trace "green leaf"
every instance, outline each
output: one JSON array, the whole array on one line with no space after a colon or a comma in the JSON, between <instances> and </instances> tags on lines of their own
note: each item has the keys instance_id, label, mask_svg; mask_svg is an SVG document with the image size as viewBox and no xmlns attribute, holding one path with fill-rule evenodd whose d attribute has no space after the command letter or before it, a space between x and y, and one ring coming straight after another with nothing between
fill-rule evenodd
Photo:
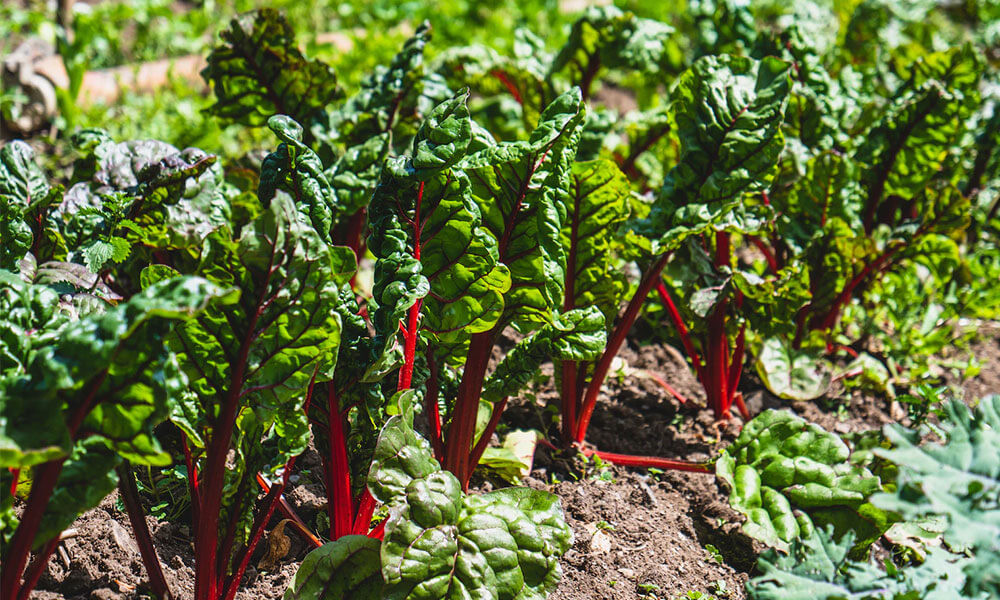
<instances>
[{"instance_id":1,"label":"green leaf","mask_svg":"<svg viewBox=\"0 0 1000 600\"><path fill-rule=\"evenodd\" d=\"M407 40L404 46L387 67L380 67L362 82L361 89L339 109L331 113L328 131L336 131L338 139L348 147L356 146L378 135L391 131L396 132L393 141L397 150L406 146L397 145L408 143L413 134L411 129L408 136L401 129L402 124L411 124L420 116L418 110L426 99L422 97L430 83L429 78L423 71L424 49L431 36L430 22L424 22L418 26L413 36ZM433 102L425 109L429 109L437 102ZM444 98L436 98L438 102Z\"/></svg>"},{"instance_id":2,"label":"green leaf","mask_svg":"<svg viewBox=\"0 0 1000 600\"><path fill-rule=\"evenodd\" d=\"M411 166L418 171L418 177L424 172L441 170L454 166L464 157L471 141L471 121L467 106L469 90L462 90L451 99L440 104L428 115L417 132L414 142L414 154Z\"/></svg>"},{"instance_id":3,"label":"green leaf","mask_svg":"<svg viewBox=\"0 0 1000 600\"><path fill-rule=\"evenodd\" d=\"M780 131L789 92L788 64L770 57L758 61L729 55L702 57L681 76L672 95L674 119L681 148L679 161L669 174L647 221L640 228L659 240L664 250L675 247L688 235L702 231L707 226L723 227L732 222L738 227L748 227L754 219L752 209L743 200L749 194L765 190L775 172L775 167L783 146L783 139Z\"/></svg>"},{"instance_id":4,"label":"green leaf","mask_svg":"<svg viewBox=\"0 0 1000 600\"><path fill-rule=\"evenodd\" d=\"M380 436L369 481L372 494L388 503L390 512L382 548L382 570L386 585L386 598L429 598L475 597L500 600L543 597L556 586L559 578L559 557L570 547L571 533L564 521L558 498L551 494L526 488L511 488L476 496L465 496L458 480L434 461L428 444L416 435L403 417L392 417Z\"/></svg>"},{"instance_id":5,"label":"green leaf","mask_svg":"<svg viewBox=\"0 0 1000 600\"><path fill-rule=\"evenodd\" d=\"M379 552L381 544L380 540L358 535L348 535L327 543L306 555L296 573L294 581L284 594L284 600L338 600L342 599L379 600L383 599L383 585Z\"/></svg>"},{"instance_id":6,"label":"green leaf","mask_svg":"<svg viewBox=\"0 0 1000 600\"><path fill-rule=\"evenodd\" d=\"M594 305L584 309L577 309L555 316L551 323L544 325L530 336L522 340L505 355L484 384L483 398L493 403L509 396L514 396L529 382L543 362L550 360L560 361L565 360L578 361L595 360L601 355L607 342L606 328L603 314Z\"/></svg>"},{"instance_id":7,"label":"green leaf","mask_svg":"<svg viewBox=\"0 0 1000 600\"><path fill-rule=\"evenodd\" d=\"M162 282L140 293L124 304L74 320L58 313L58 296L1 275L3 296L31 302L33 306L12 304L11 325L39 332L15 347L7 346L22 367L13 372L5 369L1 382L4 419L0 424L0 466L18 467L34 465L70 451L72 430L68 429L73 419L83 419L73 426L99 437L123 458L142 464L164 464L168 459L152 435L152 427L165 417L167 400L185 385L164 342L178 321L183 321L223 298L221 289L201 278L183 278Z\"/></svg>"},{"instance_id":8,"label":"green leaf","mask_svg":"<svg viewBox=\"0 0 1000 600\"><path fill-rule=\"evenodd\" d=\"M259 127L275 114L285 114L302 123L307 123L328 104L342 96L334 71L321 61L306 59L298 49L292 28L277 10L266 8L240 15L232 20L229 28L221 33L222 44L214 48L207 58L208 63L201 76L212 85L217 100L208 111L226 121Z\"/></svg>"},{"instance_id":9,"label":"green leaf","mask_svg":"<svg viewBox=\"0 0 1000 600\"><path fill-rule=\"evenodd\" d=\"M917 567L903 569L894 577L878 569L869 562L850 560L849 555L854 539L853 533L848 533L837 542L830 531L819 530L815 534L794 542L786 555L770 550L761 555L756 566L761 574L747 582L747 592L749 600L908 600L914 598L941 600L964 597L961 592L964 579L960 571L962 560L941 550L934 550L925 563Z\"/></svg>"},{"instance_id":10,"label":"green leaf","mask_svg":"<svg viewBox=\"0 0 1000 600\"><path fill-rule=\"evenodd\" d=\"M782 398L801 401L815 399L825 394L831 383L831 375L828 367L821 358L814 353L804 349L796 350L788 340L778 337L765 340L758 355L757 371L768 390Z\"/></svg>"},{"instance_id":11,"label":"green leaf","mask_svg":"<svg viewBox=\"0 0 1000 600\"><path fill-rule=\"evenodd\" d=\"M25 220L26 214L32 206L42 201L49 196L51 189L44 173L34 160L34 152L28 144L18 139L0 148L0 268L16 271L18 263L31 248L33 241L32 229Z\"/></svg>"},{"instance_id":12,"label":"green leaf","mask_svg":"<svg viewBox=\"0 0 1000 600\"><path fill-rule=\"evenodd\" d=\"M482 99L476 116L495 134L502 139L515 139L535 126L543 109L556 95L546 77L549 56L542 41L526 30L515 30L515 56L504 56L491 47L479 45L446 49L435 59L436 69L453 89L468 87Z\"/></svg>"},{"instance_id":13,"label":"green leaf","mask_svg":"<svg viewBox=\"0 0 1000 600\"><path fill-rule=\"evenodd\" d=\"M258 472L270 472L304 450L310 437L304 402L311 383L332 380L341 340L341 322L337 307L343 301L340 291L355 269L354 253L348 248L327 245L294 206L289 195L279 191L259 217L244 227L237 241L224 229L211 234L200 257L199 274L240 294L227 305L216 306L179 327L170 342L189 381L188 394L178 394L171 406L171 420L187 434L197 449L228 428L235 432L230 443L237 456L225 472L227 491L222 510L252 509L257 492L253 481ZM236 423L220 424L223 407L228 407L228 417Z\"/></svg>"},{"instance_id":14,"label":"green leaf","mask_svg":"<svg viewBox=\"0 0 1000 600\"><path fill-rule=\"evenodd\" d=\"M767 410L746 424L737 440L723 451L716 463L716 474L730 489L730 505L748 518L742 527L745 533L771 547L787 552L791 541L809 535L817 526L832 525L839 539L846 531L861 532L862 536L854 546L856 553L865 550L890 524L885 514L867 503L867 498L881 489L881 481L866 468L850 464L850 449L839 437L786 411Z\"/></svg>"},{"instance_id":15,"label":"green leaf","mask_svg":"<svg viewBox=\"0 0 1000 600\"><path fill-rule=\"evenodd\" d=\"M414 480L425 478L431 474L440 471L441 466L433 457L429 443L417 434L403 416L394 416L387 422L379 436L372 462L368 482L368 487L374 497L381 502L388 503L400 496Z\"/></svg>"},{"instance_id":16,"label":"green leaf","mask_svg":"<svg viewBox=\"0 0 1000 600\"><path fill-rule=\"evenodd\" d=\"M617 230L629 214L629 186L627 177L609 160L597 160L584 163L574 163L571 174L569 199L567 201L568 215L561 232L561 242L567 255L566 300L563 305L564 310L578 307L597 306L602 312L609 327L614 321L627 286L613 258L623 255L623 244Z\"/></svg>"},{"instance_id":17,"label":"green leaf","mask_svg":"<svg viewBox=\"0 0 1000 600\"><path fill-rule=\"evenodd\" d=\"M465 103L468 93L462 92L434 109L420 129L415 140L418 156L411 160L401 158L388 162L369 208L370 237L368 246L377 259L373 291L378 307L373 317L376 332L388 342L398 329L399 321L413 304L423 297L421 329L444 343L456 344L473 334L491 329L500 317L504 306L504 293L510 288L510 275L498 259L497 241L481 224L479 208L471 199L469 182L464 172L451 167L463 158L469 141L470 119Z\"/></svg>"},{"instance_id":18,"label":"green leaf","mask_svg":"<svg viewBox=\"0 0 1000 600\"><path fill-rule=\"evenodd\" d=\"M565 217L569 186L569 174L585 113L579 90L574 89L562 94L546 108L528 141L504 143L481 150L467 157L461 166L469 175L473 200L482 213L483 226L497 240L499 261L511 271L511 290L506 296L501 324L520 323L530 328L546 321L551 310L562 305L565 255L559 240Z\"/></svg>"},{"instance_id":19,"label":"green leaf","mask_svg":"<svg viewBox=\"0 0 1000 600\"><path fill-rule=\"evenodd\" d=\"M670 37L674 30L671 26L656 20L639 18L630 12L624 12L613 6L593 6L588 8L572 26L569 38L552 63L550 75L568 70L571 84L582 88L584 97L589 97L592 85L601 68L639 71L648 76L656 76L678 58L671 55L677 51L672 45Z\"/></svg>"},{"instance_id":20,"label":"green leaf","mask_svg":"<svg viewBox=\"0 0 1000 600\"><path fill-rule=\"evenodd\" d=\"M900 513L907 519L919 519L940 514L947 521L943 539L954 551L968 551L973 559L964 567L970 593L993 595L1000 593L1000 508L1000 396L993 395L982 399L973 414L961 401L953 400L945 404L946 418L940 426L946 443L923 443L919 434L895 425L886 427L883 432L893 445L892 449L875 449L876 454L897 464L899 471L895 492L876 495L872 500L877 507Z\"/></svg>"},{"instance_id":21,"label":"green leaf","mask_svg":"<svg viewBox=\"0 0 1000 600\"><path fill-rule=\"evenodd\" d=\"M981 67L976 51L969 45L921 57L910 69L909 76L881 118L865 136L866 143L857 151L857 161L869 166L864 175L864 184L867 194L866 226L870 226L876 208L883 200L892 196L911 197L919 193L934 177L938 177L947 156L956 146L967 119L978 102L978 89Z\"/></svg>"},{"instance_id":22,"label":"green leaf","mask_svg":"<svg viewBox=\"0 0 1000 600\"><path fill-rule=\"evenodd\" d=\"M809 243L816 233L834 219L847 224L855 231L860 228L863 202L863 189L859 182L859 168L849 157L832 152L823 152L807 162L805 176L798 180L788 195L778 194L773 198L776 210L782 215L780 228L783 233L783 238L797 245L800 249Z\"/></svg>"},{"instance_id":23,"label":"green leaf","mask_svg":"<svg viewBox=\"0 0 1000 600\"><path fill-rule=\"evenodd\" d=\"M293 119L285 115L274 115L266 121L269 127L282 142L276 151L268 155L262 162L258 194L258 198L265 207L269 205L279 189L289 194L296 201L297 207L302 213L308 215L314 228L325 242L332 244L331 233L335 219L339 216L336 195L325 174L319 157L302 142L303 128Z\"/></svg>"}]
</instances>

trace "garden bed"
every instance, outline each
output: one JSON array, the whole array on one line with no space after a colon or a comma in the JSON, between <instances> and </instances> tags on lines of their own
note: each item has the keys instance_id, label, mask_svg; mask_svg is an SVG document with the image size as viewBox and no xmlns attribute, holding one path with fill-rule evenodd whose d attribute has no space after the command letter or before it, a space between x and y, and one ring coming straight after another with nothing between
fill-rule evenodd
<instances>
[{"instance_id":1,"label":"garden bed","mask_svg":"<svg viewBox=\"0 0 1000 600\"><path fill-rule=\"evenodd\" d=\"M526 485L558 495L574 535L574 544L561 561L563 576L552 600L624 600L657 598L676 599L691 591L732 600L745 598L744 586L763 546L740 531L741 516L728 505L725 491L714 475L648 471L603 464L598 466L539 447ZM739 417L718 428L701 404L700 388L673 348L648 344L637 351L629 346L620 355L634 371L621 379L611 379L595 413L590 438L603 449L631 451L666 457L708 458L733 440L741 424ZM71 528L73 534L53 560L32 597L41 600L130 600L144 597L145 574L126 514L117 508L118 494L112 494L97 508L80 517ZM822 409L824 401L839 406L837 398L806 402L784 402L760 388L746 390L751 410L787 408L838 433L868 431L892 422L909 423L901 407L882 396L857 393L844 400L844 411ZM193 593L194 560L189 527L181 523L161 522L147 516L171 590L182 597ZM290 551L275 570L263 572L256 568L257 555L237 599L280 599L309 548L301 537L292 533ZM1000 372L1000 347L1000 336L980 338L970 350L981 361L981 374L965 381L952 379L974 399L979 389L1000 389L994 382ZM308 522L324 509L324 494L321 482L296 483L285 496ZM538 413L522 401L510 407L510 427L540 428ZM643 372L654 372L694 402L684 406ZM319 459L313 448L301 458L301 469L319 470ZM539 405L557 394L551 386L538 386L537 397ZM478 481L478 491L494 489L494 482ZM997 328L986 326L985 334L996 334ZM543 365L541 381L552 369ZM627 441L619 434L628 429ZM681 426L670 425L676 417ZM269 530L280 520L273 518Z\"/></svg>"}]
</instances>

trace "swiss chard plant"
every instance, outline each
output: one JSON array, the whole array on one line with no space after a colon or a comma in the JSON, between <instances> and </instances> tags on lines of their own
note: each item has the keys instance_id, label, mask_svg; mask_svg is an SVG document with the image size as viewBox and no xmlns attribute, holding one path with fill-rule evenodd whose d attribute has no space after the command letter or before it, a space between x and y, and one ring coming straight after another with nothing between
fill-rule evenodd
<instances>
[{"instance_id":1,"label":"swiss chard plant","mask_svg":"<svg viewBox=\"0 0 1000 600\"><path fill-rule=\"evenodd\" d=\"M167 418L169 401L187 384L166 341L175 327L226 298L222 288L201 278L179 278L155 284L115 307L89 294L65 295L66 287L27 283L17 275L0 270L0 301L3 305L3 332L0 345L4 359L0 382L0 466L4 467L2 499L4 545L1 590L4 598L27 599L55 549L61 532L85 511L96 506L117 485L116 467L123 461L163 466L171 461L153 435L153 426ZM31 469L30 487L20 519L13 512L13 495L19 492L21 471ZM37 556L28 563L32 550Z\"/></svg>"},{"instance_id":2,"label":"swiss chard plant","mask_svg":"<svg viewBox=\"0 0 1000 600\"><path fill-rule=\"evenodd\" d=\"M543 40L523 28L516 32L512 56L506 56L482 45L448 49L434 62L435 68L453 87L469 86L477 97L472 104L472 115L504 140L524 138L537 123L542 110L560 93L571 87L578 87L584 100L589 101L603 89L606 80L626 85L639 96L639 107L608 107L596 102L590 105L577 151L576 160L592 160L604 155L605 147L624 173L636 180L636 187L648 189L662 181L664 168L653 150L667 149L665 137L670 130L670 122L659 101L661 95L656 88L666 75L676 74L682 67L682 53L672 27L660 21L642 18L613 6L589 7L573 23L567 41L556 53L548 51Z\"/></svg>"},{"instance_id":3,"label":"swiss chard plant","mask_svg":"<svg viewBox=\"0 0 1000 600\"><path fill-rule=\"evenodd\" d=\"M795 331L785 344L797 349L819 345L829 352L855 341L843 335L841 318L856 299L884 294L879 285L889 272L913 273L914 263L930 272L922 283L907 274L907 280L930 290L947 287L956 263L964 261L959 243L969 222L971 193L983 176L962 154L974 141L969 126L988 124L987 115L978 117L980 76L984 68L970 45L930 54L901 65L893 75L880 78L883 65L866 57L855 74L839 60L824 58L813 42L794 26L758 50L794 61L792 100L783 128L790 141L777 184L768 193L777 215L769 240L754 240L773 270L795 265L808 277L808 300L795 315Z\"/></svg>"},{"instance_id":4,"label":"swiss chard plant","mask_svg":"<svg viewBox=\"0 0 1000 600\"><path fill-rule=\"evenodd\" d=\"M893 520L889 514L872 504L871 496L883 489L881 479L852 457L850 449L838 436L785 411L768 410L745 425L739 437L721 453L715 464L716 474L730 490L729 505L745 516L744 532L771 547L786 551L794 540L812 535L814 531L830 526L838 539L850 531L856 538L854 547L857 553L863 552L888 529Z\"/></svg>"},{"instance_id":5,"label":"swiss chard plant","mask_svg":"<svg viewBox=\"0 0 1000 600\"><path fill-rule=\"evenodd\" d=\"M413 156L388 162L371 204L371 250L377 256L374 295L379 308L372 318L382 344L393 345L398 331L402 334L403 360L398 383L400 391L412 387L418 347L427 366L425 412L429 418L431 443L441 462L465 487L497 424L508 399L552 353L569 360L592 359L603 343L603 320L597 308L589 307L560 312L566 255L560 243L572 162L584 112L578 90L559 96L543 111L538 125L527 141L500 143L470 133L474 131L463 92L435 108L416 134ZM488 365L499 335L510 325L529 335L510 351L487 379ZM484 429L477 432L477 418L484 400L491 415ZM456 389L441 384L455 366L462 366Z\"/></svg>"},{"instance_id":6,"label":"swiss chard plant","mask_svg":"<svg viewBox=\"0 0 1000 600\"><path fill-rule=\"evenodd\" d=\"M743 365L748 310L773 303L774 293L765 290L778 284L742 270L734 262L732 237L749 235L765 225L768 206L752 200L773 176L782 146L781 125L789 88L788 65L771 57L760 61L730 56L702 58L683 74L674 90L671 111L681 145L681 155L647 216L636 224L637 230L651 238L642 278L623 315L619 318L604 354L596 364L584 396L575 441L582 442L608 369L650 294L655 288L661 297L717 418L727 417L732 405L741 401L737 389ZM666 268L680 288L672 294L661 277ZM686 299L684 314L672 297L680 291Z\"/></svg>"},{"instance_id":7,"label":"swiss chard plant","mask_svg":"<svg viewBox=\"0 0 1000 600\"><path fill-rule=\"evenodd\" d=\"M388 65L376 68L353 96L345 98L332 69L318 59L306 59L298 49L290 26L279 12L265 8L235 18L210 56L203 77L212 84L217 100L210 110L225 121L260 126L276 115L283 114L304 126L298 141L283 139L285 143L270 160L278 169L272 172L280 179L307 165L311 179L324 179L334 187L323 190L324 227L318 227L325 238L329 234L335 243L350 246L360 258L364 253L365 210L378 179L382 161L390 155L407 150L419 122L435 104L450 94L438 75L424 72L423 54L430 37L430 25L423 23ZM315 185L300 189L305 194L317 192Z\"/></svg>"},{"instance_id":8,"label":"swiss chard plant","mask_svg":"<svg viewBox=\"0 0 1000 600\"><path fill-rule=\"evenodd\" d=\"M196 569L195 598L233 598L251 556L288 481L296 457L305 449L308 439L307 405L316 382L331 379L340 343L341 323L337 307L343 300L339 290L356 268L351 250L326 244L285 193L277 193L253 220L237 232L222 227L207 238L195 271L218 285L237 290L230 303L212 308L178 328L169 342L190 382L189 392L177 397L171 406L171 420L181 431L191 493ZM268 486L267 495L258 500L258 473L278 476L278 482ZM236 454L235 464L226 464L231 452Z\"/></svg>"},{"instance_id":9,"label":"swiss chard plant","mask_svg":"<svg viewBox=\"0 0 1000 600\"><path fill-rule=\"evenodd\" d=\"M413 431L413 409L404 405L401 415L391 417L378 437L367 485L373 496L388 507L384 542L361 536L345 536L308 554L285 596L286 600L313 598L352 598L369 599L422 597L436 599L475 594L487 599L543 598L554 589L560 578L559 558L570 546L572 535L564 521L558 498L547 492L525 488L509 488L479 495L465 495L461 482L434 459L431 445ZM413 391L400 396L403 405L414 397Z\"/></svg>"}]
</instances>

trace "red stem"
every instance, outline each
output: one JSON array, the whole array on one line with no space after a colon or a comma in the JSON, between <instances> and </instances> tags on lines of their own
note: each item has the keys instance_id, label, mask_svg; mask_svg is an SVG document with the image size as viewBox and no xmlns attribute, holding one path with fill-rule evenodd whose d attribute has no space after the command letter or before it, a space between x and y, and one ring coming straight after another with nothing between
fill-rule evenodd
<instances>
[{"instance_id":1,"label":"red stem","mask_svg":"<svg viewBox=\"0 0 1000 600\"><path fill-rule=\"evenodd\" d=\"M646 371L646 374L658 385L669 393L681 404L687 404L687 399L682 394L656 373L650 371Z\"/></svg>"},{"instance_id":2,"label":"red stem","mask_svg":"<svg viewBox=\"0 0 1000 600\"><path fill-rule=\"evenodd\" d=\"M518 103L523 105L523 100L521 95L514 84L509 78L505 72L500 69L495 69L490 73L499 80Z\"/></svg>"},{"instance_id":3,"label":"red stem","mask_svg":"<svg viewBox=\"0 0 1000 600\"><path fill-rule=\"evenodd\" d=\"M312 532L283 496L278 497L278 509L286 519L290 521L307 541L311 545L315 548L322 546L323 542ZM271 486L261 474L257 472L256 481L266 495L270 490Z\"/></svg>"},{"instance_id":4,"label":"red stem","mask_svg":"<svg viewBox=\"0 0 1000 600\"><path fill-rule=\"evenodd\" d=\"M712 473L711 467L707 464L648 456L620 454L595 450L582 450L586 456L597 456L603 460L617 465L648 468L656 468L701 473Z\"/></svg>"},{"instance_id":5,"label":"red stem","mask_svg":"<svg viewBox=\"0 0 1000 600\"><path fill-rule=\"evenodd\" d=\"M201 496L203 503L198 509L195 538L195 600L216 600L219 596L221 579L217 572L218 538L218 522L221 511L227 457L240 406L240 401L253 335L247 335L241 345L238 357L233 366L228 393L213 424L213 434L207 449L204 492ZM252 316L247 331L255 333L260 312L259 308Z\"/></svg>"},{"instance_id":6,"label":"red stem","mask_svg":"<svg viewBox=\"0 0 1000 600\"><path fill-rule=\"evenodd\" d=\"M49 560L61 541L58 535L45 544L42 549L30 563L25 574L25 581L19 592L17 600L28 600L33 590L44 572Z\"/></svg>"},{"instance_id":7,"label":"red stem","mask_svg":"<svg viewBox=\"0 0 1000 600\"><path fill-rule=\"evenodd\" d=\"M119 477L119 492L126 510L140 552L141 558L149 578L150 588L158 598L168 598L172 597L159 560L145 517L131 464L125 460L117 469Z\"/></svg>"},{"instance_id":8,"label":"red stem","mask_svg":"<svg viewBox=\"0 0 1000 600\"><path fill-rule=\"evenodd\" d=\"M594 411L599 393L613 360L624 343L629 330L637 318L647 296L659 280L661 273L669 258L669 254L662 254L646 270L635 294L631 299L623 315L616 326L611 338L603 354L596 364L584 398L582 408L576 428L576 441L581 444L585 438L590 420Z\"/></svg>"},{"instance_id":9,"label":"red stem","mask_svg":"<svg viewBox=\"0 0 1000 600\"><path fill-rule=\"evenodd\" d=\"M338 398L332 383L328 383L327 421L328 425L329 462L330 468L327 475L328 508L331 526L330 539L335 540L352 532L354 511L350 480L350 467L347 455L346 440Z\"/></svg>"},{"instance_id":10,"label":"red stem","mask_svg":"<svg viewBox=\"0 0 1000 600\"><path fill-rule=\"evenodd\" d=\"M749 240L764 256L772 273L777 273L779 269L777 260L771 248L760 239L754 236L748 236Z\"/></svg>"},{"instance_id":11,"label":"red stem","mask_svg":"<svg viewBox=\"0 0 1000 600\"><path fill-rule=\"evenodd\" d=\"M494 335L493 331L475 334L472 336L451 422L446 439L444 468L452 472L463 485L463 489L467 489L472 469L470 459L480 396L487 366L492 352Z\"/></svg>"},{"instance_id":12,"label":"red stem","mask_svg":"<svg viewBox=\"0 0 1000 600\"><path fill-rule=\"evenodd\" d=\"M424 399L425 411L428 416L430 431L430 440L436 461L442 462L444 458L444 446L442 438L442 426L440 410L438 403L439 388L438 369L432 348L428 348L427 359L429 370L429 376L426 386L426 391Z\"/></svg>"},{"instance_id":13,"label":"red stem","mask_svg":"<svg viewBox=\"0 0 1000 600\"><path fill-rule=\"evenodd\" d=\"M229 576L221 586L221 597L225 600L233 600L239 588L240 583L253 552L263 535L267 524L270 520L277 504L276 500L283 492L284 484L273 485L263 500L261 509L257 513L251 528L251 537L247 546L242 549L237 559L237 567L233 574Z\"/></svg>"},{"instance_id":14,"label":"red stem","mask_svg":"<svg viewBox=\"0 0 1000 600\"><path fill-rule=\"evenodd\" d=\"M576 385L577 383L578 367L575 361L565 360L561 363L562 382L561 397L561 415L562 437L563 442L568 448L573 442L577 418L577 409L578 397Z\"/></svg>"},{"instance_id":15,"label":"red stem","mask_svg":"<svg viewBox=\"0 0 1000 600\"><path fill-rule=\"evenodd\" d=\"M404 356L403 365L399 373L398 391L410 389L414 367L416 346L418 331L418 325L422 303L419 298L410 308L408 312L408 318L405 331ZM421 215L421 207L425 184L421 180L415 205L413 224L414 232L413 258L419 263L421 256L421 236L422 232Z\"/></svg>"},{"instance_id":16,"label":"red stem","mask_svg":"<svg viewBox=\"0 0 1000 600\"><path fill-rule=\"evenodd\" d=\"M678 333L685 351L692 362L699 380L704 382L704 368L702 364L701 359L693 344L688 330L683 320L664 283L660 280L657 286L657 291L663 303L667 310L673 324Z\"/></svg>"},{"instance_id":17,"label":"red stem","mask_svg":"<svg viewBox=\"0 0 1000 600\"><path fill-rule=\"evenodd\" d=\"M284 465L281 483L271 487L263 500L260 504L251 528L251 537L248 545L243 548L237 557L236 564L238 565L234 573L226 579L221 593L224 600L233 600L239 589L239 585L253 553L263 535L267 524L271 519L278 502L288 485L289 479L298 455L290 458ZM307 396L304 411L308 413L308 406L311 399L311 383L310 392Z\"/></svg>"},{"instance_id":18,"label":"red stem","mask_svg":"<svg viewBox=\"0 0 1000 600\"><path fill-rule=\"evenodd\" d=\"M363 491L360 499L358 503L358 511L354 521L354 526L352 532L355 535L364 535L368 533L373 515L377 505L377 502L366 487Z\"/></svg>"},{"instance_id":19,"label":"red stem","mask_svg":"<svg viewBox=\"0 0 1000 600\"><path fill-rule=\"evenodd\" d=\"M26 581L24 586L20 585L21 576L28 561L32 545L39 529L47 505L56 486L65 458L43 463L36 468L26 507L11 541L5 550L0 568L0 598L18 598L22 593L27 597L34 585Z\"/></svg>"},{"instance_id":20,"label":"red stem","mask_svg":"<svg viewBox=\"0 0 1000 600\"><path fill-rule=\"evenodd\" d=\"M21 469L19 468L9 467L8 470L11 474L13 478L11 483L10 490L10 494L13 498L16 494Z\"/></svg>"},{"instance_id":21,"label":"red stem","mask_svg":"<svg viewBox=\"0 0 1000 600\"><path fill-rule=\"evenodd\" d=\"M507 403L506 397L494 404L490 419L483 432L479 440L474 448L470 457L470 463L473 469L478 464L494 433L495 432Z\"/></svg>"},{"instance_id":22,"label":"red stem","mask_svg":"<svg viewBox=\"0 0 1000 600\"><path fill-rule=\"evenodd\" d=\"M728 389L729 397L733 398L739 383L743 369L744 352L745 342L745 325L741 327L736 339L735 348L732 355L732 361L730 365L729 372Z\"/></svg>"},{"instance_id":23,"label":"red stem","mask_svg":"<svg viewBox=\"0 0 1000 600\"><path fill-rule=\"evenodd\" d=\"M751 421L751 416L745 404L744 399L742 393L737 392L734 396L734 399L739 411L741 416L745 422Z\"/></svg>"},{"instance_id":24,"label":"red stem","mask_svg":"<svg viewBox=\"0 0 1000 600\"><path fill-rule=\"evenodd\" d=\"M839 319L840 311L850 300L856 288L874 271L878 269L892 257L903 245L899 244L885 251L875 260L867 264L844 288L834 301L831 307L824 316L817 320L813 320L810 329L828 331L833 329Z\"/></svg>"},{"instance_id":25,"label":"red stem","mask_svg":"<svg viewBox=\"0 0 1000 600\"><path fill-rule=\"evenodd\" d=\"M731 401L728 387L729 383L729 345L725 327L728 299L724 298L719 302L708 321L706 364L707 379L702 381L716 420L729 419ZM722 231L717 231L715 264L717 268L729 265L730 257L729 235Z\"/></svg>"},{"instance_id":26,"label":"red stem","mask_svg":"<svg viewBox=\"0 0 1000 600\"><path fill-rule=\"evenodd\" d=\"M384 519L374 528L366 535L369 537L375 539L382 540L384 536L384 532L388 519Z\"/></svg>"}]
</instances>

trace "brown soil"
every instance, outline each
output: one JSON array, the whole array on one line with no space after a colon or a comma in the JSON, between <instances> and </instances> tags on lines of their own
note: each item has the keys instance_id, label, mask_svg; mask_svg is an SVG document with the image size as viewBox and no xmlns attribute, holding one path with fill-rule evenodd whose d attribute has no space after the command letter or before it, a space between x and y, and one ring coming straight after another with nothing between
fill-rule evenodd
<instances>
[{"instance_id":1,"label":"brown soil","mask_svg":"<svg viewBox=\"0 0 1000 600\"><path fill-rule=\"evenodd\" d=\"M739 532L740 518L729 506L713 475L670 472L652 475L644 470L581 464L576 457L540 449L528 485L558 494L576 539L562 562L563 578L553 598L559 600L677 598L692 590L731 600L745 598L743 585L751 573L760 547ZM703 393L678 352L666 345L624 348L620 356L628 367L620 379L612 374L592 419L587 441L603 450L695 460L707 460L736 435L741 422L738 416L720 430L703 407ZM115 494L73 523L78 534L62 544L64 550L55 554L32 599L144 598L145 575L126 515L115 508ZM890 400L853 393L846 400L788 403L768 394L748 371L742 385L752 414L766 408L784 407L839 433L872 429L893 421L905 421L905 412ZM170 587L178 597L190 597L193 590L194 564L189 527L148 519ZM255 555L238 599L280 598L308 549L299 537L291 533L292 549L274 573L257 572ZM559 434L545 405L557 402L550 365L542 369L550 377L536 389L534 402L522 399L509 407L506 421L513 427L540 429L556 440ZM972 397L1000 391L1000 339L991 333L972 348L983 367L978 378L958 383ZM322 486L303 479L286 496L309 523L324 503ZM682 405L648 374L658 375L688 400ZM304 455L299 465L304 468L319 468L317 456ZM481 482L481 489L491 489L491 482Z\"/></svg>"}]
</instances>

